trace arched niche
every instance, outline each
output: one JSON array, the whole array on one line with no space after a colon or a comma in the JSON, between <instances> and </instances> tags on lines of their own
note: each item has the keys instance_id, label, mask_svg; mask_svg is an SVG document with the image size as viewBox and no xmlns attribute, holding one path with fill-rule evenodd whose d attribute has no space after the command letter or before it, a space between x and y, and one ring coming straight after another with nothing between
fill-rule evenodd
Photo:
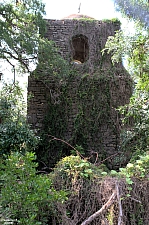
<instances>
[{"instance_id":1,"label":"arched niche","mask_svg":"<svg viewBox=\"0 0 149 225\"><path fill-rule=\"evenodd\" d=\"M72 43L73 53L72 58L73 56L73 61L75 62L79 61L77 62L84 63L86 61L87 61L89 55L89 51L88 38L85 36L81 34L77 35L72 37Z\"/></svg>"}]
</instances>

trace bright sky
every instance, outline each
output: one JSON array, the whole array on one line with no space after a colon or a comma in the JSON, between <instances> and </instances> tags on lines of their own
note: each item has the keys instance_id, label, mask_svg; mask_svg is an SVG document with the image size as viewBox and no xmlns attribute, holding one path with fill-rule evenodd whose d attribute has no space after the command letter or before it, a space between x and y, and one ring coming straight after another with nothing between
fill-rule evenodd
<instances>
[{"instance_id":1,"label":"bright sky","mask_svg":"<svg viewBox=\"0 0 149 225\"><path fill-rule=\"evenodd\" d=\"M53 1L47 0L43 0L43 1L46 5L46 11L47 13L46 18L51 19L61 19L71 14L77 14L80 3L81 3L80 12L82 14L84 14L92 17L98 20L103 19L108 19L117 17L118 15L114 8L114 4L113 0L51 0Z\"/></svg>"}]
</instances>

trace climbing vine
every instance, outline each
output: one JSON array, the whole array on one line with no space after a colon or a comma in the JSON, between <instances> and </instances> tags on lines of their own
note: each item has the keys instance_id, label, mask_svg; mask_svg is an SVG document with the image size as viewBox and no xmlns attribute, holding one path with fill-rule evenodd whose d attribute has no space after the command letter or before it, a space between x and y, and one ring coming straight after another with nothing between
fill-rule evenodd
<instances>
[{"instance_id":1,"label":"climbing vine","mask_svg":"<svg viewBox=\"0 0 149 225\"><path fill-rule=\"evenodd\" d=\"M111 90L110 92L111 85L112 73L110 74L108 70L106 75L103 71L99 71L92 75L86 74L82 75L77 71L73 69L69 71L69 75L62 79L58 78L48 83L48 88L46 94L48 105L45 118L44 119L44 128L41 140L41 144L38 149L37 153L42 162L46 163L48 167L54 166L56 162L62 158L71 154L72 150L68 145L60 141L56 141L55 137L59 139L64 140L73 146L80 146L84 156L91 158L91 161L100 161L105 160L109 153L106 152L105 139L105 134L108 128L113 133L115 143L117 141L116 136L119 131L116 126L111 114ZM111 152L113 155L115 152Z\"/></svg>"}]
</instances>

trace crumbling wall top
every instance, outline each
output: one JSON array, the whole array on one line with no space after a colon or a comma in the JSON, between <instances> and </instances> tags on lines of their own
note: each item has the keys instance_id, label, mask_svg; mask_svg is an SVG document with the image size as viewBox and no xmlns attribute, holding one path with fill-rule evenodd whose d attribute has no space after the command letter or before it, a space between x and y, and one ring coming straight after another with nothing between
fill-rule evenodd
<instances>
[{"instance_id":1,"label":"crumbling wall top","mask_svg":"<svg viewBox=\"0 0 149 225\"><path fill-rule=\"evenodd\" d=\"M108 37L114 35L116 31L120 29L120 22L117 20L112 20L102 21L96 20L90 17L82 15L77 15L73 14L61 20L46 19L47 25L46 39L53 40L58 48L60 53L64 59L68 60L69 62L73 62L73 61L81 63L85 63L85 67L90 70L90 68L96 68L94 67L100 63L102 57L101 52L104 47ZM107 61L111 62L111 58L107 56Z\"/></svg>"}]
</instances>

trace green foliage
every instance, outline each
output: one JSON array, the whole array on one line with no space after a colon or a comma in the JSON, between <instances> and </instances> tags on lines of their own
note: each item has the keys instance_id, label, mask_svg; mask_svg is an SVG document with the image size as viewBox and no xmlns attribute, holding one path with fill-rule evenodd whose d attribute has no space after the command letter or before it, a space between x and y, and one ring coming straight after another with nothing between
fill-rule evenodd
<instances>
[{"instance_id":1,"label":"green foliage","mask_svg":"<svg viewBox=\"0 0 149 225\"><path fill-rule=\"evenodd\" d=\"M129 153L129 159L132 157L137 159L136 154L140 153L141 154L146 151L148 151L149 140L148 135L149 137L149 121L148 117L149 113L149 103L148 99L149 97L148 93L149 89L149 75L148 77L149 71L149 46L148 37L149 33L148 28L144 28L137 23L135 25L135 32L131 35L125 31L118 31L114 37L109 37L107 42L105 46L105 51L112 54L112 59L113 63L117 63L123 59L127 62L128 70L132 77L134 81L134 92L129 104L123 107L120 107L119 111L123 114L123 123L125 126L125 128L121 135L122 143L121 150L125 151L127 156Z\"/></svg>"},{"instance_id":2,"label":"green foliage","mask_svg":"<svg viewBox=\"0 0 149 225\"><path fill-rule=\"evenodd\" d=\"M76 156L77 154L78 151L80 155L85 155L85 152L83 148L81 147L83 146L77 145L76 144L75 148L70 151L72 153L70 154Z\"/></svg>"},{"instance_id":3,"label":"green foliage","mask_svg":"<svg viewBox=\"0 0 149 225\"><path fill-rule=\"evenodd\" d=\"M93 175L93 172L91 168L91 164L85 160L82 159L78 156L70 156L63 158L57 165L57 167L59 167L61 172L64 173L66 173L69 177L73 176L75 180L78 176L89 178L87 177L89 177Z\"/></svg>"},{"instance_id":4,"label":"green foliage","mask_svg":"<svg viewBox=\"0 0 149 225\"><path fill-rule=\"evenodd\" d=\"M0 93L0 116L1 120L0 129L0 155L2 156L10 154L11 151L17 151L24 152L27 150L34 150L34 149L38 142L38 137L36 137L34 133L30 128L26 121L25 110L26 106L24 102L23 101L23 93L21 89L17 83L15 84L9 85L5 84L2 89Z\"/></svg>"},{"instance_id":5,"label":"green foliage","mask_svg":"<svg viewBox=\"0 0 149 225\"><path fill-rule=\"evenodd\" d=\"M149 12L149 4L148 0L114 0L116 8L118 11L120 10L124 16L130 19L137 21L147 27L148 26L149 26L148 14Z\"/></svg>"},{"instance_id":6,"label":"green foliage","mask_svg":"<svg viewBox=\"0 0 149 225\"><path fill-rule=\"evenodd\" d=\"M116 63L120 61L125 58L125 61L126 59L128 65L128 69L130 73L133 77L135 81L136 83L137 81L137 88L140 89L144 90L148 90L149 86L148 85L149 81L148 77L149 67L149 63L148 44L149 46L148 37L148 32L138 25L136 25L136 33L131 35L124 31L117 31L115 35L116 36L110 36L107 41L103 53L106 51L109 53L111 52L112 54L112 59L113 63Z\"/></svg>"},{"instance_id":7,"label":"green foliage","mask_svg":"<svg viewBox=\"0 0 149 225\"><path fill-rule=\"evenodd\" d=\"M125 41L124 43L124 35L122 31L117 31L115 34L115 36L109 36L104 49L102 51L103 56L105 52L110 53L112 53L112 57L111 58L113 63L117 63L117 62L121 61L121 60L129 49L130 45L129 46L130 42L127 43L127 46Z\"/></svg>"},{"instance_id":8,"label":"green foliage","mask_svg":"<svg viewBox=\"0 0 149 225\"><path fill-rule=\"evenodd\" d=\"M2 183L1 188L1 197L0 202L1 208L3 215L5 221L6 216L5 212L8 210L12 219L17 219L18 224L30 225L41 224L47 224L48 219L52 213L54 201L58 201L63 202L66 198L66 193L63 191L58 192L52 187L52 183L48 175L44 174L36 174L37 163L35 163L36 158L34 153L28 152L24 155L21 154L17 152L10 155L3 165L1 165L1 179Z\"/></svg>"},{"instance_id":9,"label":"green foliage","mask_svg":"<svg viewBox=\"0 0 149 225\"><path fill-rule=\"evenodd\" d=\"M65 157L58 162L55 168L55 173L59 173L59 175L65 179L65 178L69 177L72 181L74 184L78 180L82 178L87 179L93 179L99 177L101 177L107 175L107 172L105 171L105 167L102 165L98 167L95 166L86 159L81 159L81 157L77 155L78 156L74 156L73 155Z\"/></svg>"},{"instance_id":10,"label":"green foliage","mask_svg":"<svg viewBox=\"0 0 149 225\"><path fill-rule=\"evenodd\" d=\"M148 30L136 23L134 28L134 32L132 34L127 32L125 29L122 31L117 31L115 35L116 36L110 36L107 41L104 52L106 49L107 51L112 53L112 59L114 63L119 61L122 57L127 56L128 62L130 66L130 67L134 67L130 70L131 74L134 69L135 69L135 74L140 77L148 70ZM141 64L143 65L141 67L140 63Z\"/></svg>"},{"instance_id":11,"label":"green foliage","mask_svg":"<svg viewBox=\"0 0 149 225\"><path fill-rule=\"evenodd\" d=\"M97 21L97 20L93 18L81 17L83 18L75 18L72 20L86 21L84 22L93 23Z\"/></svg>"},{"instance_id":12,"label":"green foliage","mask_svg":"<svg viewBox=\"0 0 149 225\"><path fill-rule=\"evenodd\" d=\"M102 22L111 23L111 22L116 23L118 23L116 22L120 23L120 20L117 18L113 18L111 19L103 19Z\"/></svg>"},{"instance_id":13,"label":"green foliage","mask_svg":"<svg viewBox=\"0 0 149 225\"><path fill-rule=\"evenodd\" d=\"M77 150L86 157L90 157L90 153L86 151L89 140L90 135L93 141L89 141L94 145L90 148L96 149L96 144L97 136L97 132L100 132L100 128L104 123L108 123L112 130L116 130L115 125L111 119L110 121L111 116L110 111L110 77L108 71L106 77L101 70L99 73L92 76L87 75L82 77L81 78L79 73L71 70L68 77L58 78L51 76L49 78L49 89L53 89L53 92L49 91L49 95L47 94L48 108L47 113L45 117L44 124L44 129L40 145L36 152L37 152L37 157L49 167L53 166L54 164L62 158L73 153L73 148L61 141L54 138L55 137L59 139L64 140L73 146L80 146ZM98 160L103 160L106 156L103 148L102 141L102 137L97 137L101 142L101 154L98 154ZM51 80L54 80L54 89L52 85ZM75 88L72 88L72 84L74 84ZM94 155L92 160L96 159L95 158L95 154ZM67 137L68 131L70 136ZM78 111L75 113L76 109ZM99 90L99 86L101 87Z\"/></svg>"},{"instance_id":14,"label":"green foliage","mask_svg":"<svg viewBox=\"0 0 149 225\"><path fill-rule=\"evenodd\" d=\"M140 180L145 179L149 179L148 175L149 173L149 152L146 152L141 155L137 155L137 159L136 160L136 156L130 160L130 161L126 166L125 168L119 168L119 172L115 171L116 170L111 170L110 172L110 176L116 177L120 179L125 178L128 186L127 188L129 192L130 191L132 190L132 186L130 186L134 183L133 179L135 178ZM130 197L129 193L127 197Z\"/></svg>"},{"instance_id":15,"label":"green foliage","mask_svg":"<svg viewBox=\"0 0 149 225\"><path fill-rule=\"evenodd\" d=\"M43 37L46 31L46 21L42 18L45 13L44 8L44 4L39 0L34 0L32 1L28 0L20 1L17 5L15 0L13 1L3 1L0 6L0 14L2 19L0 21L1 34L0 35L1 42L0 49L0 58L8 62L14 68L17 61L19 70L31 73L34 67L38 69L33 71L33 75L36 77L49 75L58 76L66 76L68 67L66 62L59 54L55 47L53 42Z\"/></svg>"},{"instance_id":16,"label":"green foliage","mask_svg":"<svg viewBox=\"0 0 149 225\"><path fill-rule=\"evenodd\" d=\"M53 76L55 79L58 78L62 79L69 76L69 66L68 62L61 57L59 53L57 48L55 46L54 42L47 39L42 38L41 40L40 38L38 45L39 43L38 52L39 50L38 59L39 62L36 69L33 73L34 76L36 77L40 77L44 76L45 78L44 80L45 84L48 82L49 76ZM47 77L47 81L46 79Z\"/></svg>"},{"instance_id":17,"label":"green foliage","mask_svg":"<svg viewBox=\"0 0 149 225\"><path fill-rule=\"evenodd\" d=\"M146 153L142 154L144 155L139 156L139 160L138 158L136 161L128 163L126 167L127 168L121 168L120 170L120 174L122 175L126 175L127 178L132 177L140 178L140 179L145 177L147 176L148 178L149 170L149 156L148 152Z\"/></svg>"},{"instance_id":18,"label":"green foliage","mask_svg":"<svg viewBox=\"0 0 149 225\"><path fill-rule=\"evenodd\" d=\"M131 152L134 158L137 152L138 155L138 151L141 155L144 151L148 151L149 141L149 119L148 114L149 116L149 110L148 93L146 92L141 91L140 93L139 91L134 94L130 101L130 104L126 106L121 108L120 111L123 115L123 123L127 125L129 127L128 131L126 128L121 135L122 139L122 143L121 147L127 151Z\"/></svg>"},{"instance_id":19,"label":"green foliage","mask_svg":"<svg viewBox=\"0 0 149 225\"><path fill-rule=\"evenodd\" d=\"M26 104L23 99L23 91L20 87L18 83L14 84L8 84L4 83L0 92L0 117L3 123L6 122L7 122L11 119L10 118L13 120L17 120L19 116L24 116L25 114Z\"/></svg>"},{"instance_id":20,"label":"green foliage","mask_svg":"<svg viewBox=\"0 0 149 225\"><path fill-rule=\"evenodd\" d=\"M45 14L44 8L44 4L39 0L34 0L32 1L28 0L20 1L16 3L18 1L12 0L14 1L5 1L1 2L0 7L0 14L1 18L0 23L0 30L2 31L0 34L1 45L0 46L0 58L5 60L12 65L14 61L12 59L17 61L23 70L31 71L31 69L27 62L37 62L38 45L39 41L42 37L45 31L45 23L43 19L43 15ZM39 35L38 30L41 30Z\"/></svg>"}]
</instances>

